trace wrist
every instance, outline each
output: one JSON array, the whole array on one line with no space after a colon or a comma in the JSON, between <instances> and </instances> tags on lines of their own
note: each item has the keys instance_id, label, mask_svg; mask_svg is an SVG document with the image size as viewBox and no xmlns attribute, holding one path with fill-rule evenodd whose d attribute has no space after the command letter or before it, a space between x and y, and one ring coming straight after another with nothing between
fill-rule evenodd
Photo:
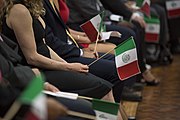
<instances>
[{"instance_id":1,"label":"wrist","mask_svg":"<svg viewBox=\"0 0 180 120\"><path fill-rule=\"evenodd\" d=\"M79 34L78 36L77 34L77 40L81 39L80 38Z\"/></svg>"},{"instance_id":2,"label":"wrist","mask_svg":"<svg viewBox=\"0 0 180 120\"><path fill-rule=\"evenodd\" d=\"M49 82L45 82L44 85L44 86L45 91L48 87Z\"/></svg>"}]
</instances>

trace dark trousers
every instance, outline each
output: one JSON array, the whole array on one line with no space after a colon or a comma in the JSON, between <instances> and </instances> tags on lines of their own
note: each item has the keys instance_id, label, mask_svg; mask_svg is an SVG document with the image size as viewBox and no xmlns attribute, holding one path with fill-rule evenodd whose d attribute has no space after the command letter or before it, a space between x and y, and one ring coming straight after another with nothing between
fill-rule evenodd
<instances>
[{"instance_id":1,"label":"dark trousers","mask_svg":"<svg viewBox=\"0 0 180 120\"><path fill-rule=\"evenodd\" d=\"M107 55L93 64L89 67L89 72L92 73L92 74L104 79L112 83L113 84L114 84L113 89L114 95L116 96L114 96L116 101L119 102L121 95L121 94L123 87L123 82L120 80L119 79L116 68L115 63L114 55L111 55L109 54ZM80 62L80 63L89 65L91 63L95 60L97 60L93 58L77 57L72 57L67 59L65 59L69 62ZM114 89L118 89L120 91L116 92L114 91ZM100 56L104 54L100 53L99 53Z\"/></svg>"}]
</instances>

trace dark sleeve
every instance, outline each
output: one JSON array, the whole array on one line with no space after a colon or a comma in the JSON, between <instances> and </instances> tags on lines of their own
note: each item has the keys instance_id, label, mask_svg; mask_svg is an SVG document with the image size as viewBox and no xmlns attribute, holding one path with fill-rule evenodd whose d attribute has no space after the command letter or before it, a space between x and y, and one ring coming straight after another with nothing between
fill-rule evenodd
<instances>
[{"instance_id":1,"label":"dark sleeve","mask_svg":"<svg viewBox=\"0 0 180 120\"><path fill-rule=\"evenodd\" d=\"M46 31L46 41L47 45L51 47L58 55L64 59L66 58L75 56L78 57L80 56L80 49L73 45L70 45L63 41L59 38L56 37L51 30L51 28L47 26Z\"/></svg>"},{"instance_id":2,"label":"dark sleeve","mask_svg":"<svg viewBox=\"0 0 180 120\"><path fill-rule=\"evenodd\" d=\"M14 69L10 66L12 66L2 55L1 53L0 55L0 69L2 73L2 75L4 75L10 73L11 69Z\"/></svg>"},{"instance_id":3,"label":"dark sleeve","mask_svg":"<svg viewBox=\"0 0 180 120\"><path fill-rule=\"evenodd\" d=\"M23 90L28 84L31 79L32 81L32 79L34 76L34 74L30 67L26 66L22 66L20 65L14 66L13 63L5 58L0 54L0 69L2 73L3 78L4 78L9 81L12 86L20 90Z\"/></svg>"},{"instance_id":4,"label":"dark sleeve","mask_svg":"<svg viewBox=\"0 0 180 120\"><path fill-rule=\"evenodd\" d=\"M68 0L67 3L69 7L76 10L76 12L77 12L86 20L88 20L94 16L100 13L97 9L96 2L97 4L96 0Z\"/></svg>"},{"instance_id":5,"label":"dark sleeve","mask_svg":"<svg viewBox=\"0 0 180 120\"><path fill-rule=\"evenodd\" d=\"M126 5L120 0L100 0L104 7L109 10L114 14L121 15L125 18L124 19L129 21L132 15L132 12L126 7L128 6L124 6Z\"/></svg>"}]
</instances>

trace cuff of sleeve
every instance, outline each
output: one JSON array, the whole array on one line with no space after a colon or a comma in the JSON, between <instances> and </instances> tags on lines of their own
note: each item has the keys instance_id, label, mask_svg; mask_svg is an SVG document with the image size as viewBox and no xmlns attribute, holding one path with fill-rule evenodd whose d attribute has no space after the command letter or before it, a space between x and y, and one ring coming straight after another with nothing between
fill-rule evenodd
<instances>
[{"instance_id":1,"label":"cuff of sleeve","mask_svg":"<svg viewBox=\"0 0 180 120\"><path fill-rule=\"evenodd\" d=\"M83 51L84 50L80 49L80 56L83 56Z\"/></svg>"}]
</instances>

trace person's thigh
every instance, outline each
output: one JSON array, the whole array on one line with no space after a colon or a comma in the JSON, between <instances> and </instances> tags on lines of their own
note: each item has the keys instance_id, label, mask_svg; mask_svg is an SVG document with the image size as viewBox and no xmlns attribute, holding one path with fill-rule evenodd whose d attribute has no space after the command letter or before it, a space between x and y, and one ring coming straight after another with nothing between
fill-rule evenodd
<instances>
[{"instance_id":1,"label":"person's thigh","mask_svg":"<svg viewBox=\"0 0 180 120\"><path fill-rule=\"evenodd\" d=\"M101 78L95 76L89 73L86 74L82 73L66 71L44 71L45 76L48 82L54 85L62 91L72 92L77 93L80 95L86 96L88 97L101 98L105 95L111 90L112 86L112 84L105 80Z\"/></svg>"},{"instance_id":2,"label":"person's thigh","mask_svg":"<svg viewBox=\"0 0 180 120\"><path fill-rule=\"evenodd\" d=\"M97 76L106 80L114 84L119 81L119 78L116 70L115 61L114 55L111 55L109 54L105 56L101 59L100 59L96 62L89 66L89 72L96 76ZM69 62L79 62L83 64L89 65L91 63L97 59L90 58L80 57L73 57L73 58L66 60ZM104 55L102 54L104 53L99 53L100 56Z\"/></svg>"},{"instance_id":3,"label":"person's thigh","mask_svg":"<svg viewBox=\"0 0 180 120\"><path fill-rule=\"evenodd\" d=\"M83 113L93 115L95 115L95 113L93 109L92 108L92 103L86 100L82 99L72 100L73 99L60 98L56 97L58 98L54 98L64 105L70 110Z\"/></svg>"}]
</instances>

